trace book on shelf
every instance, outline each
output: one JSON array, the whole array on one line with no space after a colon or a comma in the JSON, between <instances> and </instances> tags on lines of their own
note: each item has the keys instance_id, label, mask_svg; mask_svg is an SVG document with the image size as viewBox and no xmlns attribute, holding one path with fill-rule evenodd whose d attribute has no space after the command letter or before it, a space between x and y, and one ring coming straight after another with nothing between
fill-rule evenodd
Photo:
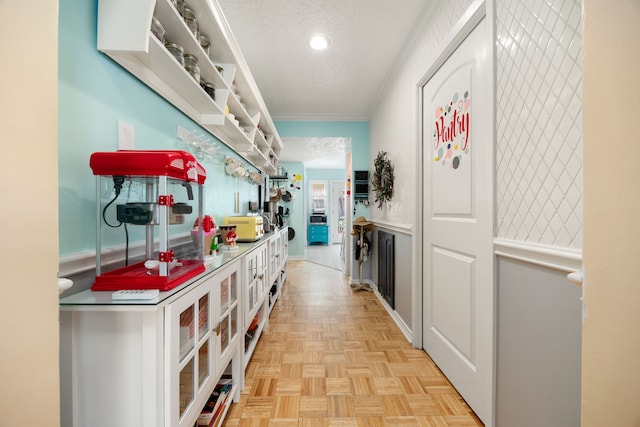
<instances>
[{"instance_id":1,"label":"book on shelf","mask_svg":"<svg viewBox=\"0 0 640 427\"><path fill-rule=\"evenodd\" d=\"M197 423L198 426L203 426L212 427L217 424L219 416L229 396L230 396L233 385L230 380L222 380L221 383L218 383L203 408L198 418Z\"/></svg>"}]
</instances>

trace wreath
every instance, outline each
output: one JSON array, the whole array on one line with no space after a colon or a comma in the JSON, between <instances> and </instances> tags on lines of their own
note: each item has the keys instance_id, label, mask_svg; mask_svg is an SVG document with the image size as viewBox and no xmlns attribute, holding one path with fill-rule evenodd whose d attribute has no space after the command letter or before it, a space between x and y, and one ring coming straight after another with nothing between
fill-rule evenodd
<instances>
[{"instance_id":1,"label":"wreath","mask_svg":"<svg viewBox=\"0 0 640 427\"><path fill-rule=\"evenodd\" d=\"M372 180L372 187L375 194L375 201L378 205L378 208L382 208L383 204L391 200L393 193L394 169L385 151L379 151L374 162L375 171Z\"/></svg>"}]
</instances>

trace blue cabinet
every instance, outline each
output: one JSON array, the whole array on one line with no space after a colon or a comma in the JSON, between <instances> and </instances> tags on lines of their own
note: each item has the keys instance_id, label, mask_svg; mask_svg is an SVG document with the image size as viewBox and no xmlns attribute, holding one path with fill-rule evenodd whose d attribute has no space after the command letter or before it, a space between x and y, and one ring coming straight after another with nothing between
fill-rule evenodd
<instances>
[{"instance_id":1,"label":"blue cabinet","mask_svg":"<svg viewBox=\"0 0 640 427\"><path fill-rule=\"evenodd\" d=\"M328 244L329 240L328 239L328 224L308 224L307 236L308 244L319 243L324 244Z\"/></svg>"}]
</instances>

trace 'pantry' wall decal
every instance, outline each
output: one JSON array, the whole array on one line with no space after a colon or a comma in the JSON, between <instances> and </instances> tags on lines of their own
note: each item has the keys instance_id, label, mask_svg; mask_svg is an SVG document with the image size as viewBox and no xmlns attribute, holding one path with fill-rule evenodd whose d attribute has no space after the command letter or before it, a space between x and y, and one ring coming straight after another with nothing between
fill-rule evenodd
<instances>
[{"instance_id":1,"label":"'pantry' wall decal","mask_svg":"<svg viewBox=\"0 0 640 427\"><path fill-rule=\"evenodd\" d=\"M458 169L461 163L463 154L468 154L469 146L470 106L471 103L469 91L465 91L461 99L459 92L455 92L448 103L443 106L438 106L435 110L435 127L433 135L434 141L434 162L439 163L443 166L450 165L451 168Z\"/></svg>"}]
</instances>

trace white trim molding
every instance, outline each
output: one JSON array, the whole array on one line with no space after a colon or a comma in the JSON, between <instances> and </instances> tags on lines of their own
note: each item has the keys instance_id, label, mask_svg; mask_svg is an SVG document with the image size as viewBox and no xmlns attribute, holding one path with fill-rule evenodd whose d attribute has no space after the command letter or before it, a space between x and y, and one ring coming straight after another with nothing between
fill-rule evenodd
<instances>
[{"instance_id":1,"label":"white trim molding","mask_svg":"<svg viewBox=\"0 0 640 427\"><path fill-rule=\"evenodd\" d=\"M86 250L59 257L59 277L71 276L96 269L96 250ZM102 254L102 268L123 262L125 258L125 245L119 245L112 247L103 249ZM129 245L129 259L143 259L145 254L146 247L145 242L141 241ZM175 245L180 245L191 244L192 240L190 234L185 234L177 237L171 242Z\"/></svg>"},{"instance_id":2,"label":"white trim molding","mask_svg":"<svg viewBox=\"0 0 640 427\"><path fill-rule=\"evenodd\" d=\"M382 228L393 231L409 235L413 235L413 225L409 224L393 223L381 221L373 219L372 221L377 227Z\"/></svg>"},{"instance_id":3,"label":"white trim molding","mask_svg":"<svg viewBox=\"0 0 640 427\"><path fill-rule=\"evenodd\" d=\"M386 301L382 295L378 290L377 286L372 288L372 290L377 297L380 302L394 321L409 343L413 345L412 334L411 328L407 325L401 317Z\"/></svg>"},{"instance_id":4,"label":"white trim molding","mask_svg":"<svg viewBox=\"0 0 640 427\"><path fill-rule=\"evenodd\" d=\"M575 249L557 247L507 239L494 238L494 253L498 256L541 266L568 273L573 273L582 270L582 251Z\"/></svg>"},{"instance_id":5,"label":"white trim molding","mask_svg":"<svg viewBox=\"0 0 640 427\"><path fill-rule=\"evenodd\" d=\"M96 252L93 250L87 250L59 257L59 276L70 276L88 271L96 268Z\"/></svg>"}]
</instances>

